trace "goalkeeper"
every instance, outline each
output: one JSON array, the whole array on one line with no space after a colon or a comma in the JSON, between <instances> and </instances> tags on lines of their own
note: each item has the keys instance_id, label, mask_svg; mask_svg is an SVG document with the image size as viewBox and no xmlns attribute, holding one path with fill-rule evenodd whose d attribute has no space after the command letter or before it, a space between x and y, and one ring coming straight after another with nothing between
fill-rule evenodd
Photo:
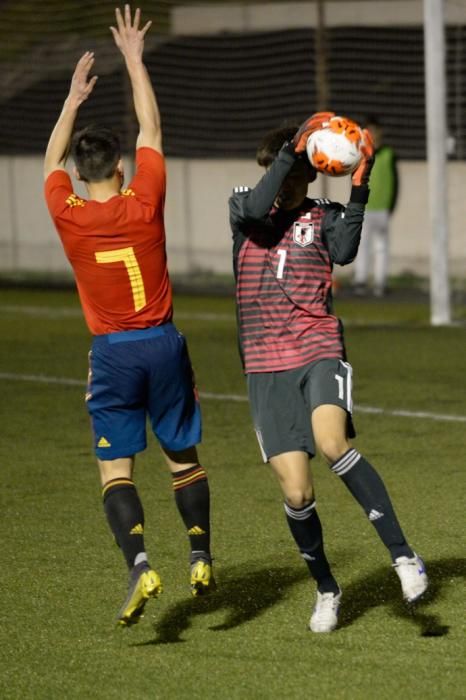
<instances>
[{"instance_id":1,"label":"goalkeeper","mask_svg":"<svg viewBox=\"0 0 466 700\"><path fill-rule=\"evenodd\" d=\"M254 189L238 186L229 200L240 345L253 422L264 461L269 462L277 477L284 496L284 509L291 533L317 585L317 599L309 624L313 632L330 632L337 626L341 592L325 554L321 524L318 516L309 460L319 451L365 512L388 551L399 578L405 600L412 603L427 589L427 578L422 560L407 543L382 480L371 464L349 442L355 435L352 422L352 369L346 358L342 324L332 313L332 269L334 264L346 265L355 258L359 244L373 156L373 144L366 130L363 160L353 173L350 200L346 206L323 199L307 198L308 185L315 180L316 174L305 154L307 139L312 132L322 126L333 113L317 113L298 128L280 128L267 134L257 152L257 162L267 170Z\"/></svg>"},{"instance_id":2,"label":"goalkeeper","mask_svg":"<svg viewBox=\"0 0 466 700\"><path fill-rule=\"evenodd\" d=\"M132 88L139 133L136 144L136 172L127 189L121 191L124 175L117 135L104 127L89 127L72 134L79 107L90 95L98 78L89 76L95 56L87 51L77 63L67 98L46 149L44 168L46 201L66 254L72 266L85 319L93 337L86 402L91 418L103 492L103 505L111 529L129 567L129 591L118 615L118 622L125 626L138 622L148 599L156 596L163 590L159 576L149 564L144 541L144 511L133 480L135 454L145 449L147 414L172 474L175 499L190 540L190 582L192 595L206 593L215 586L211 567L208 481L204 468L199 464L196 445L201 440L201 418L186 341L172 323L172 295L166 262L164 220L165 174L160 117L155 95L143 59L144 38L151 22L140 28L140 9L132 17L128 4L123 13L116 9L116 27L112 27L113 37L124 58ZM71 145L76 177L85 183L89 199L76 196L64 164Z\"/></svg>"}]
</instances>

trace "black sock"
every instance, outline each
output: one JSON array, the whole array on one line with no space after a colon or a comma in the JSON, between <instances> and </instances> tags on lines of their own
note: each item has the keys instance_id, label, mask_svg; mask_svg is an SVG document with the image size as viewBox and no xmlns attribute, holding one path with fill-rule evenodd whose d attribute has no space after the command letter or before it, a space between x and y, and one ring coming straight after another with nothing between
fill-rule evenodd
<instances>
[{"instance_id":1,"label":"black sock","mask_svg":"<svg viewBox=\"0 0 466 700\"><path fill-rule=\"evenodd\" d=\"M202 559L210 560L210 498L209 487L206 473L202 466L197 465L172 474L175 500L177 507L188 532L191 550L191 561Z\"/></svg>"},{"instance_id":2,"label":"black sock","mask_svg":"<svg viewBox=\"0 0 466 700\"><path fill-rule=\"evenodd\" d=\"M108 522L118 545L122 550L129 568L135 565L147 560L144 545L144 512L133 481L127 478L116 478L106 483L102 491L104 507Z\"/></svg>"},{"instance_id":3,"label":"black sock","mask_svg":"<svg viewBox=\"0 0 466 700\"><path fill-rule=\"evenodd\" d=\"M383 543L390 552L393 561L400 556L413 557L413 552L407 543L399 523L386 488L380 476L368 461L352 448L331 466L332 471L340 477L353 496L361 506L372 523Z\"/></svg>"},{"instance_id":4,"label":"black sock","mask_svg":"<svg viewBox=\"0 0 466 700\"><path fill-rule=\"evenodd\" d=\"M302 556L306 563L312 576L316 580L318 589L320 593L332 592L339 593L339 587L331 572L330 567L324 551L322 529L320 520L313 501L301 508L295 508L284 502L287 521L294 539Z\"/></svg>"}]
</instances>

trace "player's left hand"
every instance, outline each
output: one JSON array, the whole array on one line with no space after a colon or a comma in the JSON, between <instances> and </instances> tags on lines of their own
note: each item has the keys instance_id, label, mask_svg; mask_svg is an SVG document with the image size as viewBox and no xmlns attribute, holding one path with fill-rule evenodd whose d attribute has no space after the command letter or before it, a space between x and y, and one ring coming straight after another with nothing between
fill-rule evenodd
<instances>
[{"instance_id":1,"label":"player's left hand","mask_svg":"<svg viewBox=\"0 0 466 700\"><path fill-rule=\"evenodd\" d=\"M331 117L336 115L332 112L319 112L314 114L305 120L296 133L293 139L293 144L295 149L295 153L300 154L305 152L308 138L315 131L323 127L328 122Z\"/></svg>"},{"instance_id":2,"label":"player's left hand","mask_svg":"<svg viewBox=\"0 0 466 700\"><path fill-rule=\"evenodd\" d=\"M94 63L94 56L93 52L86 51L79 60L74 71L71 82L68 98L73 104L75 107L79 107L90 95L99 76L94 76L89 79L89 73Z\"/></svg>"},{"instance_id":3,"label":"player's left hand","mask_svg":"<svg viewBox=\"0 0 466 700\"><path fill-rule=\"evenodd\" d=\"M370 175L374 161L374 143L372 135L368 129L363 129L363 142L361 146L363 157L357 167L353 172L351 177L353 186L368 185Z\"/></svg>"}]
</instances>

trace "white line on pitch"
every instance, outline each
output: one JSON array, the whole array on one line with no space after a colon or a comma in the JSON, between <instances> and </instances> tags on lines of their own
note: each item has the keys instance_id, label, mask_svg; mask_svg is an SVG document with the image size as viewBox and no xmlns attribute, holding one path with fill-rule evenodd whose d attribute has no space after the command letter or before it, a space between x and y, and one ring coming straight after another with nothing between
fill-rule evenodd
<instances>
[{"instance_id":1,"label":"white line on pitch","mask_svg":"<svg viewBox=\"0 0 466 700\"><path fill-rule=\"evenodd\" d=\"M0 312L11 313L16 315L21 314L29 316L33 316L42 317L59 320L66 316L75 317L82 315L82 312L79 308L67 307L31 306L10 304L12 305L2 304L0 307Z\"/></svg>"},{"instance_id":2,"label":"white line on pitch","mask_svg":"<svg viewBox=\"0 0 466 700\"><path fill-rule=\"evenodd\" d=\"M378 407L364 406L357 405L353 408L355 412L411 418L419 418L437 421L466 422L466 416L447 414L441 414L419 411L411 411L400 409L386 409ZM55 377L43 375L16 374L14 373L0 372L0 379L15 381L22 381L38 383L85 387L85 382L81 380L71 378ZM226 394L222 394L207 392L200 392L200 398L208 400L226 401L237 402L247 402L247 395Z\"/></svg>"},{"instance_id":3,"label":"white line on pitch","mask_svg":"<svg viewBox=\"0 0 466 700\"><path fill-rule=\"evenodd\" d=\"M50 320L60 320L67 317L73 318L82 316L82 312L80 308L76 307L57 307L4 304L0 306L0 312L9 313L16 315L22 314L28 316L42 318L46 318ZM176 324L178 320L185 321L198 321L217 322L222 321L233 322L237 321L234 313L199 312L183 311L177 311L175 307L174 318ZM343 318L342 320L345 327L394 327L407 325L406 323L395 319L382 321L379 319L358 319L346 320ZM427 326L428 323L416 322L416 328Z\"/></svg>"},{"instance_id":4,"label":"white line on pitch","mask_svg":"<svg viewBox=\"0 0 466 700\"><path fill-rule=\"evenodd\" d=\"M45 318L60 320L64 317L77 317L82 316L82 310L76 307L59 307L37 306L13 305L5 305L0 305L0 312L15 314L16 315L20 314ZM235 315L226 313L202 312L179 312L175 311L175 319L187 320L218 321L235 321Z\"/></svg>"},{"instance_id":5,"label":"white line on pitch","mask_svg":"<svg viewBox=\"0 0 466 700\"><path fill-rule=\"evenodd\" d=\"M37 383L52 384L75 386L79 386L84 387L86 383L81 380L69 378L54 377L43 375L18 374L5 372L0 372L0 379L16 381L21 381Z\"/></svg>"}]
</instances>

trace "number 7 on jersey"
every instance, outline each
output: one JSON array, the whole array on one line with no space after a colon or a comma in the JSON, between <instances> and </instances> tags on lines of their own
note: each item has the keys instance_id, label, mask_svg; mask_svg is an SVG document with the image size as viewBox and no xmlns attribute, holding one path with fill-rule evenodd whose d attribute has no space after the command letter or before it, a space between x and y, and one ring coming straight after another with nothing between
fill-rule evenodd
<instances>
[{"instance_id":1,"label":"number 7 on jersey","mask_svg":"<svg viewBox=\"0 0 466 700\"><path fill-rule=\"evenodd\" d=\"M108 263L123 262L127 269L133 297L134 307L136 311L142 310L146 303L146 298L143 279L141 272L133 247L118 249L107 251L95 252L96 262L105 264Z\"/></svg>"}]
</instances>

